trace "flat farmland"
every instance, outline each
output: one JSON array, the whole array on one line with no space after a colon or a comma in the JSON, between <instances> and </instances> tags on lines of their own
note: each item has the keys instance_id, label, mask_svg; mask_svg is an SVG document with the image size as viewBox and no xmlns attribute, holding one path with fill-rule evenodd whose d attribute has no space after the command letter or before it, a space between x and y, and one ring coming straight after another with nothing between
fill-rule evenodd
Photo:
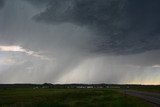
<instances>
[{"instance_id":1,"label":"flat farmland","mask_svg":"<svg viewBox=\"0 0 160 107\"><path fill-rule=\"evenodd\" d=\"M153 105L138 98L126 95L115 90L107 89L43 89L23 88L9 88L7 89L0 89L0 107L152 107Z\"/></svg>"}]
</instances>

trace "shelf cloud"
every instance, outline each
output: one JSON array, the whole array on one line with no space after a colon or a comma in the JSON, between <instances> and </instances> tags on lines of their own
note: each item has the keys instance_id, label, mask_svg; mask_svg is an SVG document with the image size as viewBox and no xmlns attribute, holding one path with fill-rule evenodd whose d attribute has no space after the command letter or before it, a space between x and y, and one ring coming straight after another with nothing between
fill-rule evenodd
<instances>
[{"instance_id":1,"label":"shelf cloud","mask_svg":"<svg viewBox=\"0 0 160 107\"><path fill-rule=\"evenodd\" d=\"M160 33L159 31L160 27L159 23L160 23L159 19L160 17L159 12L160 8L159 6L160 2L157 0L153 1L149 0L140 0L142 1L137 0L131 1L133 0L53 0L49 1L45 11L41 12L32 18L38 22L44 22L48 24L52 24L54 25L66 23L71 23L80 26L84 26L86 27L96 34L96 38L91 42L95 47L92 51L99 53L114 54L132 54L144 52L154 50L160 49ZM41 1L36 1L39 2Z\"/></svg>"}]
</instances>

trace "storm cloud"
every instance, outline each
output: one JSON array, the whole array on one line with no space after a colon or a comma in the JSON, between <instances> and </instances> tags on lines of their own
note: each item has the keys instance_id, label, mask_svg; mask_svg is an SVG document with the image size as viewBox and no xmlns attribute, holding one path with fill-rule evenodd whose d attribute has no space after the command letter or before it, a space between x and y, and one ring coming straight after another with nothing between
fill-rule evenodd
<instances>
[{"instance_id":1,"label":"storm cloud","mask_svg":"<svg viewBox=\"0 0 160 107\"><path fill-rule=\"evenodd\" d=\"M48 2L52 1L50 0L24 0L32 4L33 6L40 7L44 6L48 4Z\"/></svg>"},{"instance_id":2,"label":"storm cloud","mask_svg":"<svg viewBox=\"0 0 160 107\"><path fill-rule=\"evenodd\" d=\"M90 49L91 52L111 54L117 54L121 55L126 54L132 54L139 53L147 51L156 50L160 49L160 19L160 15L159 11L160 9L159 4L160 6L160 1L156 0L152 1L152 0L123 0L52 0L48 2L48 6L47 4L46 10L36 15L33 19L39 22L43 22L55 25L65 23L71 23L82 27L86 27L94 33L94 37L96 34L95 40L92 41L92 45L96 45L94 49Z\"/></svg>"},{"instance_id":3,"label":"storm cloud","mask_svg":"<svg viewBox=\"0 0 160 107\"><path fill-rule=\"evenodd\" d=\"M4 5L4 0L0 0L0 10Z\"/></svg>"},{"instance_id":4,"label":"storm cloud","mask_svg":"<svg viewBox=\"0 0 160 107\"><path fill-rule=\"evenodd\" d=\"M160 9L158 0L133 0L59 0L5 0L5 4L2 5L3 9L0 10L0 83L42 83L46 82L57 83L127 83L150 84L160 84L160 52L159 45L160 47L159 22L159 11ZM4 3L4 0L0 0L0 4Z\"/></svg>"}]
</instances>

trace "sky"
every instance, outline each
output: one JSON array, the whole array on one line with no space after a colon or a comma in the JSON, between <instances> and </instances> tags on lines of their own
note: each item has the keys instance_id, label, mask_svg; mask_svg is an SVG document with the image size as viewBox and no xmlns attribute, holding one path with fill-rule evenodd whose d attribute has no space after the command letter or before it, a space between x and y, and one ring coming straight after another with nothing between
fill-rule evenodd
<instances>
[{"instance_id":1,"label":"sky","mask_svg":"<svg viewBox=\"0 0 160 107\"><path fill-rule=\"evenodd\" d=\"M160 8L160 0L0 0L0 83L56 83L64 84L67 83L90 83L126 84L160 84Z\"/></svg>"}]
</instances>

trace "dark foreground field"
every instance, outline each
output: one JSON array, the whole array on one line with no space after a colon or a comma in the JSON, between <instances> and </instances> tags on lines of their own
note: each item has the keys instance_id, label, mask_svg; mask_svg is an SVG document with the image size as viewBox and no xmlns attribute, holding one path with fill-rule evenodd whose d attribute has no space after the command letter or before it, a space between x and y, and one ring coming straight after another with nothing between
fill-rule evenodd
<instances>
[{"instance_id":1,"label":"dark foreground field","mask_svg":"<svg viewBox=\"0 0 160 107\"><path fill-rule=\"evenodd\" d=\"M30 88L22 89L12 88L14 89L0 89L0 107L152 107L152 105L144 101L134 97L128 96L125 95L115 90L99 89L34 89Z\"/></svg>"}]
</instances>

